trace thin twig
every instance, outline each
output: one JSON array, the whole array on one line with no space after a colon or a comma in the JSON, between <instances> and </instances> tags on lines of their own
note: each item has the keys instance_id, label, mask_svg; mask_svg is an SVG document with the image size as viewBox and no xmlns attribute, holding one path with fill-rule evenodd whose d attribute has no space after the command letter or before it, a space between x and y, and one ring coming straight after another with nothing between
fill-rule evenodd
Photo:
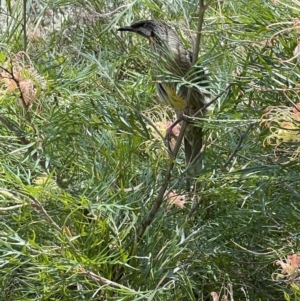
<instances>
[{"instance_id":1,"label":"thin twig","mask_svg":"<svg viewBox=\"0 0 300 301\"><path fill-rule=\"evenodd\" d=\"M199 0L199 15L198 20L197 33L193 49L192 66L197 62L198 58L198 53L200 48L201 34L202 29L204 20L204 11L205 9L204 2L203 0ZM189 87L188 92L186 106L185 108L186 110L187 111L190 105L190 101L192 89L190 88ZM183 126L181 130L181 131L185 131L188 123L185 119L183 122Z\"/></svg>"},{"instance_id":2,"label":"thin twig","mask_svg":"<svg viewBox=\"0 0 300 301\"><path fill-rule=\"evenodd\" d=\"M156 132L164 141L165 138L161 133L155 125L151 119L144 114L137 110L133 108L134 111L138 114L144 119L147 121L147 122Z\"/></svg>"},{"instance_id":3,"label":"thin twig","mask_svg":"<svg viewBox=\"0 0 300 301\"><path fill-rule=\"evenodd\" d=\"M292 187L288 184L287 183L283 183L283 186L293 194L293 195L299 199L300 199L300 193L297 191Z\"/></svg>"},{"instance_id":4,"label":"thin twig","mask_svg":"<svg viewBox=\"0 0 300 301\"><path fill-rule=\"evenodd\" d=\"M0 115L0 122L1 122L11 131L15 132L20 140L21 140L22 144L27 144L30 142L25 138L20 136L26 134L14 124L13 123L12 121L5 117L1 114Z\"/></svg>"},{"instance_id":5,"label":"thin twig","mask_svg":"<svg viewBox=\"0 0 300 301\"><path fill-rule=\"evenodd\" d=\"M95 12L96 15L100 17L106 18L109 17L114 14L121 9L125 7L126 8L130 7L131 6L133 5L131 4L124 4L126 5L122 5L118 7L114 10L108 13L104 13L102 14Z\"/></svg>"},{"instance_id":6,"label":"thin twig","mask_svg":"<svg viewBox=\"0 0 300 301\"><path fill-rule=\"evenodd\" d=\"M168 169L166 173L164 181L158 193L158 195L156 199L153 204L149 213L142 223L140 231L138 233L137 241L140 241L148 226L150 225L154 218L158 210L163 202L165 194L166 191L171 177L171 173L174 166L174 159L172 158L169 165ZM179 146L177 150L176 148L177 144L179 145L180 144L176 143L174 151L174 154L177 155L179 148ZM177 138L180 139L180 138L181 137ZM181 140L182 142L182 137Z\"/></svg>"},{"instance_id":7,"label":"thin twig","mask_svg":"<svg viewBox=\"0 0 300 301\"><path fill-rule=\"evenodd\" d=\"M225 169L236 155L241 148L242 143L248 134L250 130L253 126L253 123L249 125L247 129L244 133L240 135L240 138L238 142L236 147L223 166L224 170Z\"/></svg>"},{"instance_id":8,"label":"thin twig","mask_svg":"<svg viewBox=\"0 0 300 301\"><path fill-rule=\"evenodd\" d=\"M235 245L242 249L243 250L255 255L263 255L263 256L267 255L274 254L274 251L261 253L249 250L248 249L243 247L231 239L231 242Z\"/></svg>"},{"instance_id":9,"label":"thin twig","mask_svg":"<svg viewBox=\"0 0 300 301\"><path fill-rule=\"evenodd\" d=\"M204 13L205 9L204 2L205 1L201 0L199 2L199 15L198 20L197 33L194 46L193 52L192 65L195 65L198 59L198 55L200 47L201 36L202 34L202 30L204 19Z\"/></svg>"},{"instance_id":10,"label":"thin twig","mask_svg":"<svg viewBox=\"0 0 300 301\"><path fill-rule=\"evenodd\" d=\"M36 208L41 212L43 213L47 221L59 232L61 231L61 227L59 227L46 211L43 206L38 200L31 196L20 192L8 189L1 188L1 191L4 191L11 194L15 197L16 196L19 198L24 198L27 200L28 200L32 207ZM14 205L17 206L25 206L23 205ZM9 208L13 208L11 207L6 207Z\"/></svg>"},{"instance_id":11,"label":"thin twig","mask_svg":"<svg viewBox=\"0 0 300 301\"><path fill-rule=\"evenodd\" d=\"M78 272L79 274L83 274L89 277L94 280L103 285L107 285L119 289L131 292L136 293L136 291L120 284L116 282L110 280L100 276L90 271L83 268L79 268Z\"/></svg>"},{"instance_id":12,"label":"thin twig","mask_svg":"<svg viewBox=\"0 0 300 301\"><path fill-rule=\"evenodd\" d=\"M12 205L14 206L4 207L0 207L0 212L4 211L8 211L17 209L21 207L23 207L23 205Z\"/></svg>"},{"instance_id":13,"label":"thin twig","mask_svg":"<svg viewBox=\"0 0 300 301\"><path fill-rule=\"evenodd\" d=\"M28 1L24 0L23 1L23 44L24 42L23 49L25 53L27 49L27 21L26 2Z\"/></svg>"}]
</instances>

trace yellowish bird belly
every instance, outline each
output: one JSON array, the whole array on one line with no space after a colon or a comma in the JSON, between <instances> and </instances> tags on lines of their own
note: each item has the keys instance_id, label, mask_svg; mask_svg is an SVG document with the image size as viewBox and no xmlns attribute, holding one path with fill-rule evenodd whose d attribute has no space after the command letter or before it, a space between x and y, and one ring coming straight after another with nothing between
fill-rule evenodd
<instances>
[{"instance_id":1,"label":"yellowish bird belly","mask_svg":"<svg viewBox=\"0 0 300 301\"><path fill-rule=\"evenodd\" d=\"M185 100L176 93L174 85L170 85L163 83L157 83L157 90L159 95L163 100L164 101L169 104L177 111L181 111L184 109L185 105Z\"/></svg>"}]
</instances>

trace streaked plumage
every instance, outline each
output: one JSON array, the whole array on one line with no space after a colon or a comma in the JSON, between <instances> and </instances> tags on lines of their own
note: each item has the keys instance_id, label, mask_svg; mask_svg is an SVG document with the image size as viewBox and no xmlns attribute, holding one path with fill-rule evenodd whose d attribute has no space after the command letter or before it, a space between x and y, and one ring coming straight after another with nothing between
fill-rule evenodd
<instances>
[{"instance_id":1,"label":"streaked plumage","mask_svg":"<svg viewBox=\"0 0 300 301\"><path fill-rule=\"evenodd\" d=\"M189 50L185 49L184 45L174 30L163 22L155 20L140 21L129 26L122 27L117 30L122 31L127 31L134 32L148 39L150 48L155 54L153 61L153 65L154 72L157 76L156 87L160 98L166 103L170 104L174 109L178 118L181 116L183 111L187 116L192 116L203 107L206 102L205 100L208 95L202 92L197 87L192 87L190 102L189 108L185 108L188 94L188 87L181 85L178 89L178 83L183 78L191 80L191 78L188 78L190 69L192 66L192 59L193 53ZM193 160L198 157L202 147L202 128L190 123L186 129L184 141L185 149L186 165L193 163L193 167L189 170L189 174L194 177L198 176L201 171L201 160ZM198 73L197 85L200 86L205 77L203 70ZM163 72L161 66L172 75L168 79ZM204 112L202 112L195 117L201 117Z\"/></svg>"}]
</instances>

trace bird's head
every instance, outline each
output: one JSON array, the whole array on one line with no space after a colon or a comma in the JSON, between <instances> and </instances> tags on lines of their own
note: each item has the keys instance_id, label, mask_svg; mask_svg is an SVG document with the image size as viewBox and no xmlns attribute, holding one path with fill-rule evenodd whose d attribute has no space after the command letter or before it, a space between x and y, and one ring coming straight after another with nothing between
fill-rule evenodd
<instances>
[{"instance_id":1,"label":"bird's head","mask_svg":"<svg viewBox=\"0 0 300 301\"><path fill-rule=\"evenodd\" d=\"M128 31L136 33L146 38L155 37L156 35L157 30L158 26L159 26L158 21L150 20L146 20L144 21L140 21L133 24L129 26L120 27L118 30L119 31ZM159 22L159 23L163 24L160 22Z\"/></svg>"},{"instance_id":2,"label":"bird's head","mask_svg":"<svg viewBox=\"0 0 300 301\"><path fill-rule=\"evenodd\" d=\"M181 70L180 75L186 72L191 66L192 56L192 51L186 50L182 42L174 30L162 21L154 20L145 20L134 23L129 26L120 27L117 31L127 31L136 33L148 39L149 41L150 49L155 53L161 58L167 59L168 63L167 69L173 72L175 68L175 70Z\"/></svg>"},{"instance_id":3,"label":"bird's head","mask_svg":"<svg viewBox=\"0 0 300 301\"><path fill-rule=\"evenodd\" d=\"M134 23L129 26L120 27L117 31L128 31L136 33L146 38L151 42L156 42L160 44L166 44L170 46L174 43L175 44L181 44L181 42L175 31L170 27L161 21L153 20L145 20Z\"/></svg>"}]
</instances>

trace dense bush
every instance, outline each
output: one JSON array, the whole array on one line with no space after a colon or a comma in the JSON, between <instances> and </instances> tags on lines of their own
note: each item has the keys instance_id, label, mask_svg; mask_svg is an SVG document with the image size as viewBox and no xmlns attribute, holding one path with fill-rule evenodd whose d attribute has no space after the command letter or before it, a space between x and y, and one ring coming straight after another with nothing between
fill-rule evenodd
<instances>
[{"instance_id":1,"label":"dense bush","mask_svg":"<svg viewBox=\"0 0 300 301\"><path fill-rule=\"evenodd\" d=\"M198 193L188 193L185 189L186 173L182 148L174 161L169 155L162 139L168 125L175 119L173 110L160 102L156 94L148 46L142 38L117 32L118 27L139 20L152 18L163 20L175 28L187 47L192 49L199 17L199 2L174 0L132 1L38 1L1 1L0 68L0 203L1 224L0 237L0 300L213 300L225 294L229 300L300 300L299 273L300 255L299 128L299 89L298 38L300 25L298 1L211 1L205 11L198 65L209 71L208 87L215 103L204 119L199 121L205 132L204 168L197 182ZM159 203L160 195L165 199L154 216L149 215L152 206Z\"/></svg>"}]
</instances>

